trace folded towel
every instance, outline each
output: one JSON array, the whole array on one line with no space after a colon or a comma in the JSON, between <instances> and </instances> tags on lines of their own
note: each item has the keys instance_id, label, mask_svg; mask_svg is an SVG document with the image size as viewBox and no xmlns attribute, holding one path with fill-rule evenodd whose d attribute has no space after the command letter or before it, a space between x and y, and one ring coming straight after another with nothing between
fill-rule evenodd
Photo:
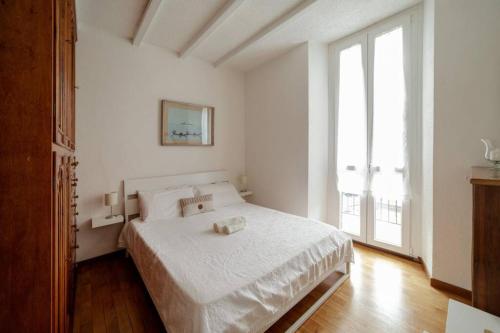
<instances>
[{"instance_id":1,"label":"folded towel","mask_svg":"<svg viewBox=\"0 0 500 333\"><path fill-rule=\"evenodd\" d=\"M244 221L242 222L241 222L233 224L228 224L223 227L223 232L227 235L228 235L241 230L245 228L246 226L246 222Z\"/></svg>"},{"instance_id":2,"label":"folded towel","mask_svg":"<svg viewBox=\"0 0 500 333\"><path fill-rule=\"evenodd\" d=\"M213 224L214 231L218 233L225 233L227 234L238 231L242 229L246 226L246 222L245 217L241 216L237 217L228 218L224 220L217 222ZM225 227L227 227L227 230L225 230Z\"/></svg>"}]
</instances>

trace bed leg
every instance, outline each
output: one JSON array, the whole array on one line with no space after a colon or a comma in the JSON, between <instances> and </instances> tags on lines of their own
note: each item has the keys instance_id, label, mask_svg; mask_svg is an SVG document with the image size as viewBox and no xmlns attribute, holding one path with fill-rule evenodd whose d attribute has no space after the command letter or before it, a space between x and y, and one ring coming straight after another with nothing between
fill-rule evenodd
<instances>
[{"instance_id":1,"label":"bed leg","mask_svg":"<svg viewBox=\"0 0 500 333\"><path fill-rule=\"evenodd\" d=\"M129 253L127 249L125 252L125 258L129 258Z\"/></svg>"},{"instance_id":2,"label":"bed leg","mask_svg":"<svg viewBox=\"0 0 500 333\"><path fill-rule=\"evenodd\" d=\"M352 263L348 262L346 264L346 270L345 274L348 275L350 274L351 268L351 264Z\"/></svg>"},{"instance_id":3,"label":"bed leg","mask_svg":"<svg viewBox=\"0 0 500 333\"><path fill-rule=\"evenodd\" d=\"M326 302L333 293L349 278L350 268L350 263L346 263L346 273L339 278L320 298L316 300L316 302L312 305L284 332L287 333L293 333L297 331L308 318L312 316L317 309L325 302Z\"/></svg>"}]
</instances>

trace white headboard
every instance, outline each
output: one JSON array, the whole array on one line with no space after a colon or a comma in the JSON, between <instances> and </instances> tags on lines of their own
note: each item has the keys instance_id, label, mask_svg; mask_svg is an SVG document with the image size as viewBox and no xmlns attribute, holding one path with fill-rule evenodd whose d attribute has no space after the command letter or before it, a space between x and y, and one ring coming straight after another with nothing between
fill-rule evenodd
<instances>
[{"instance_id":1,"label":"white headboard","mask_svg":"<svg viewBox=\"0 0 500 333\"><path fill-rule=\"evenodd\" d=\"M138 216L139 212L139 208L137 192L150 190L161 189L173 186L188 185L197 185L228 181L227 171L223 170L216 170L218 171L213 171L197 173L174 175L153 177L139 178L124 180L124 194L125 216L125 222L128 222L132 218Z\"/></svg>"}]
</instances>

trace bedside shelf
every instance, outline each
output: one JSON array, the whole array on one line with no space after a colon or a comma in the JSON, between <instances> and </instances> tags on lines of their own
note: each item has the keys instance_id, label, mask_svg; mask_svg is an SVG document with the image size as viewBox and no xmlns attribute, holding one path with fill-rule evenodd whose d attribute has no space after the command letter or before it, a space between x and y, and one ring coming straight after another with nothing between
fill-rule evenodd
<instances>
[{"instance_id":1,"label":"bedside shelf","mask_svg":"<svg viewBox=\"0 0 500 333\"><path fill-rule=\"evenodd\" d=\"M124 218L123 215L115 215L112 217L107 219L106 217L100 217L92 218L92 228L96 228L105 226L124 222Z\"/></svg>"},{"instance_id":2,"label":"bedside shelf","mask_svg":"<svg viewBox=\"0 0 500 333\"><path fill-rule=\"evenodd\" d=\"M247 191L249 190L240 192L239 193L241 197L245 197L253 195L253 192L251 191Z\"/></svg>"}]
</instances>

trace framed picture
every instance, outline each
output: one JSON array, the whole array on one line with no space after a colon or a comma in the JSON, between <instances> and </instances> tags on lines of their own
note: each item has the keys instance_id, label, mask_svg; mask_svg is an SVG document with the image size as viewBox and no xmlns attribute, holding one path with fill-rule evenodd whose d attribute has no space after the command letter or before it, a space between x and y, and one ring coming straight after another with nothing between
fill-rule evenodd
<instances>
[{"instance_id":1,"label":"framed picture","mask_svg":"<svg viewBox=\"0 0 500 333\"><path fill-rule=\"evenodd\" d=\"M162 115L161 138L162 145L187 146L214 146L214 107L186 103L162 100Z\"/></svg>"}]
</instances>

